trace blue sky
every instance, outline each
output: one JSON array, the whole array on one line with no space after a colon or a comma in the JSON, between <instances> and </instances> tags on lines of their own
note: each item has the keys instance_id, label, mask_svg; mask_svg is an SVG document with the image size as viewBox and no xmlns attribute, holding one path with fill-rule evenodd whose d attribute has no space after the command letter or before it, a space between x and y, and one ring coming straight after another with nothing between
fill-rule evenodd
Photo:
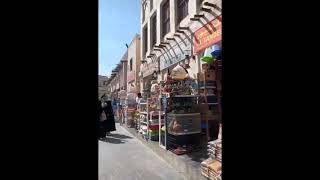
<instances>
[{"instance_id":1,"label":"blue sky","mask_svg":"<svg viewBox=\"0 0 320 180\"><path fill-rule=\"evenodd\" d=\"M112 70L120 60L124 53L126 49L125 43L129 44L137 32L140 34L140 0L99 0L99 75L105 75L110 76Z\"/></svg>"}]
</instances>

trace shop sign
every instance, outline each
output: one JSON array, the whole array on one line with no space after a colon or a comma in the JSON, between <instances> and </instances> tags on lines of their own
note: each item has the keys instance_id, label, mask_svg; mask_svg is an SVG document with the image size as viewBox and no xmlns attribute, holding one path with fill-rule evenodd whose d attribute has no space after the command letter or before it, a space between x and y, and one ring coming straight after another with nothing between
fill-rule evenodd
<instances>
[{"instance_id":1,"label":"shop sign","mask_svg":"<svg viewBox=\"0 0 320 180\"><path fill-rule=\"evenodd\" d=\"M130 71L132 72L128 72L127 79L128 82L134 81L135 77L135 71Z\"/></svg>"},{"instance_id":2,"label":"shop sign","mask_svg":"<svg viewBox=\"0 0 320 180\"><path fill-rule=\"evenodd\" d=\"M217 18L212 21L203 27L202 27L195 32L194 43L194 52L196 53L222 40L222 24L220 20L221 18L223 16L220 16L220 18ZM211 31L210 33L208 30L208 29Z\"/></svg>"},{"instance_id":3,"label":"shop sign","mask_svg":"<svg viewBox=\"0 0 320 180\"><path fill-rule=\"evenodd\" d=\"M154 71L158 71L158 63L156 62L151 62L153 63L149 63L145 65L143 65L142 71L143 77L146 77L152 74L153 74Z\"/></svg>"},{"instance_id":4,"label":"shop sign","mask_svg":"<svg viewBox=\"0 0 320 180\"><path fill-rule=\"evenodd\" d=\"M185 37L184 42L180 41L179 44L179 45L175 43L171 43L172 47L173 48L169 48L169 46L166 46L170 49L162 53L163 54L159 57L160 59L160 70L162 70L166 68L183 60L185 60L186 56L187 55L191 56L191 45L190 41L186 38Z\"/></svg>"}]
</instances>

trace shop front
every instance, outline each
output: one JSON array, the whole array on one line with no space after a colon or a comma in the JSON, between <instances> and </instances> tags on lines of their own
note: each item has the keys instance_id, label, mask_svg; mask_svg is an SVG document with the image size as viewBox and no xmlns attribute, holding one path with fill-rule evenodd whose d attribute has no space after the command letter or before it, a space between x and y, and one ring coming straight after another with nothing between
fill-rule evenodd
<instances>
[{"instance_id":1,"label":"shop front","mask_svg":"<svg viewBox=\"0 0 320 180\"><path fill-rule=\"evenodd\" d=\"M201 174L210 179L220 179L221 177L222 146L221 135L221 111L222 113L221 104L221 78L222 58L221 54L222 26L221 22L222 16L218 16L209 23L195 31L194 44L193 49L196 57L201 60L201 70L199 73L199 95L203 97L201 112L202 117L201 122L202 127L207 136L208 146L208 159L207 159L201 163Z\"/></svg>"},{"instance_id":2,"label":"shop front","mask_svg":"<svg viewBox=\"0 0 320 180\"><path fill-rule=\"evenodd\" d=\"M193 52L195 56L199 59L201 63L198 82L199 88L199 95L204 96L202 107L202 130L206 132L208 141L213 140L218 138L219 126L221 119L221 105L220 101L221 87L221 54L222 26L221 22L222 16L219 16L204 26L195 31Z\"/></svg>"}]
</instances>

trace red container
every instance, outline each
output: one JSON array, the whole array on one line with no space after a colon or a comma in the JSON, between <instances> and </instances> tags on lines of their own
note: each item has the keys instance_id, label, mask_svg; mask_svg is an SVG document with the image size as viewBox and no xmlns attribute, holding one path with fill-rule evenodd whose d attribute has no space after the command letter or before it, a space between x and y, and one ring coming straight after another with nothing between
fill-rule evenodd
<instances>
[{"instance_id":1,"label":"red container","mask_svg":"<svg viewBox=\"0 0 320 180\"><path fill-rule=\"evenodd\" d=\"M152 130L159 130L159 125L149 125L149 129Z\"/></svg>"}]
</instances>

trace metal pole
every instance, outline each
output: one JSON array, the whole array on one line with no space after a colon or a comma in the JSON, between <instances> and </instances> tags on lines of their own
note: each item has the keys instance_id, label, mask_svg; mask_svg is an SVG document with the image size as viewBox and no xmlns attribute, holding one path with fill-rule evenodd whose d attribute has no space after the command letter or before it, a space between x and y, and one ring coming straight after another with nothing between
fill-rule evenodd
<instances>
[{"instance_id":1,"label":"metal pole","mask_svg":"<svg viewBox=\"0 0 320 180\"><path fill-rule=\"evenodd\" d=\"M204 94L205 98L206 110L207 110L205 114L206 126L206 134L207 142L209 142L209 122L207 116L207 114L209 110L207 101L207 97L206 84L206 71L203 72L204 86Z\"/></svg>"}]
</instances>

